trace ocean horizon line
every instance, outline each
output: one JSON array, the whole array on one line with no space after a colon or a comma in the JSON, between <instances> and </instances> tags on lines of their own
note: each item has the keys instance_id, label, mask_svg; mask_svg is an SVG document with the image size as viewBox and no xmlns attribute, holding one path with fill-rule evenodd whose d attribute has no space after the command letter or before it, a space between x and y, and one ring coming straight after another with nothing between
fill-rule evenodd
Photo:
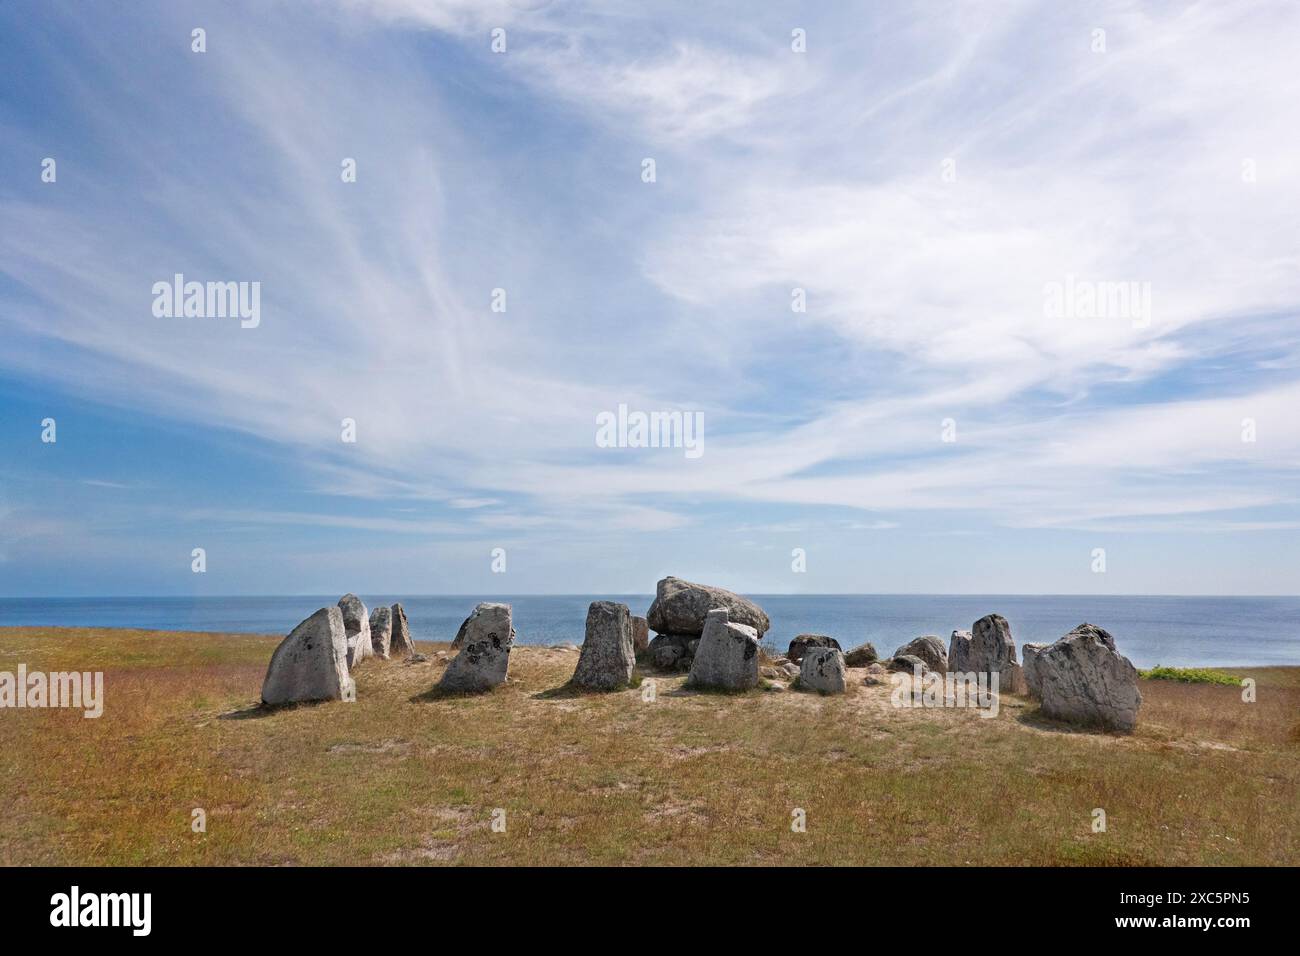
<instances>
[{"instance_id":1,"label":"ocean horizon line","mask_svg":"<svg viewBox=\"0 0 1300 956\"><path fill-rule=\"evenodd\" d=\"M730 588L736 593L772 597L924 597L1101 598L1188 598L1225 600L1277 598L1300 599L1300 593L1249 593L1235 594L1213 593L1103 592L935 591L889 591L777 592ZM255 599L315 598L330 597L333 592L280 592L251 594L235 593L205 594L150 594L0 595L0 601L36 600L47 601L62 600ZM485 597L552 597L575 598L591 595L654 596L655 591L589 590L566 592L553 591L539 592L524 591L432 592L368 591L351 593L390 594L413 598L456 598L481 599Z\"/></svg>"}]
</instances>

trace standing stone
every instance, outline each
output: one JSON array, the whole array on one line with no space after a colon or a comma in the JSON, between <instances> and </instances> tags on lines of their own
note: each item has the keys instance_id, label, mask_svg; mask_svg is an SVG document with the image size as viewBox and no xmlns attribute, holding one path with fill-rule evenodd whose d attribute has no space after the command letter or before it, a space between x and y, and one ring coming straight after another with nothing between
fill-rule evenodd
<instances>
[{"instance_id":1,"label":"standing stone","mask_svg":"<svg viewBox=\"0 0 1300 956\"><path fill-rule=\"evenodd\" d=\"M759 644L757 631L751 626L730 622L728 608L711 609L707 615L704 630L695 652L687 682L691 687L740 690L756 687L759 679Z\"/></svg>"},{"instance_id":2,"label":"standing stone","mask_svg":"<svg viewBox=\"0 0 1300 956\"><path fill-rule=\"evenodd\" d=\"M832 647L810 647L802 658L799 680L799 687L825 694L839 694L845 692L845 660L840 650Z\"/></svg>"},{"instance_id":3,"label":"standing stone","mask_svg":"<svg viewBox=\"0 0 1300 956\"><path fill-rule=\"evenodd\" d=\"M647 619L642 617L633 616L630 618L631 624L631 630L633 642L634 652L639 654L647 649L649 642L649 629Z\"/></svg>"},{"instance_id":4,"label":"standing stone","mask_svg":"<svg viewBox=\"0 0 1300 956\"><path fill-rule=\"evenodd\" d=\"M947 672L949 665L948 655L945 650L941 641L937 636L927 635L916 638L894 651L893 657L912 656L919 658L925 663L928 669L943 673Z\"/></svg>"},{"instance_id":5,"label":"standing stone","mask_svg":"<svg viewBox=\"0 0 1300 956\"><path fill-rule=\"evenodd\" d=\"M346 635L341 610L337 607L320 609L293 629L273 653L262 689L262 701L270 706L302 701L331 700L355 701L355 683L348 673Z\"/></svg>"},{"instance_id":6,"label":"standing stone","mask_svg":"<svg viewBox=\"0 0 1300 956\"><path fill-rule=\"evenodd\" d=\"M451 646L454 650L463 647L467 642L475 639L475 635L482 633L482 628L499 628L502 613L509 622L511 611L510 605L488 602L483 602L478 604L460 626Z\"/></svg>"},{"instance_id":7,"label":"standing stone","mask_svg":"<svg viewBox=\"0 0 1300 956\"><path fill-rule=\"evenodd\" d=\"M411 636L407 616L401 603L395 603L391 608L391 628L390 655L397 657L411 657L416 653Z\"/></svg>"},{"instance_id":8,"label":"standing stone","mask_svg":"<svg viewBox=\"0 0 1300 956\"><path fill-rule=\"evenodd\" d=\"M585 637L576 669L571 682L575 686L597 690L611 690L629 686L635 665L635 655L628 607L624 604L607 601L591 602L586 620Z\"/></svg>"},{"instance_id":9,"label":"standing stone","mask_svg":"<svg viewBox=\"0 0 1300 956\"><path fill-rule=\"evenodd\" d=\"M868 642L844 654L847 667L864 667L870 665L878 660L878 654L872 643Z\"/></svg>"},{"instance_id":10,"label":"standing stone","mask_svg":"<svg viewBox=\"0 0 1300 956\"><path fill-rule=\"evenodd\" d=\"M348 593L337 603L343 614L343 619L347 641L347 658L349 669L354 668L361 660L374 655L370 637L368 612L366 606L355 594Z\"/></svg>"},{"instance_id":11,"label":"standing stone","mask_svg":"<svg viewBox=\"0 0 1300 956\"><path fill-rule=\"evenodd\" d=\"M759 638L770 628L769 618L757 604L726 589L692 583L670 576L657 582L656 596L647 614L648 626L659 634L702 635L707 615L715 608L728 608L732 623L743 624L753 628Z\"/></svg>"},{"instance_id":12,"label":"standing stone","mask_svg":"<svg viewBox=\"0 0 1300 956\"><path fill-rule=\"evenodd\" d=\"M815 647L841 649L837 640L826 635L808 634L800 634L790 642L786 657L793 662L800 662L808 650Z\"/></svg>"},{"instance_id":13,"label":"standing stone","mask_svg":"<svg viewBox=\"0 0 1300 956\"><path fill-rule=\"evenodd\" d=\"M370 627L371 645L375 656L385 659L389 659L393 625L391 608L386 606L379 606L372 611L370 617Z\"/></svg>"},{"instance_id":14,"label":"standing stone","mask_svg":"<svg viewBox=\"0 0 1300 956\"><path fill-rule=\"evenodd\" d=\"M448 666L437 686L442 692L465 693L486 691L504 682L507 676L510 652L515 636L509 605L497 603L480 603L462 626L459 634L460 652Z\"/></svg>"},{"instance_id":15,"label":"standing stone","mask_svg":"<svg viewBox=\"0 0 1300 956\"><path fill-rule=\"evenodd\" d=\"M953 631L948 656L948 671L959 673L972 673L999 674L999 692L1016 692L1023 684L1015 646L1009 624L1000 614L990 614L975 622L970 632Z\"/></svg>"},{"instance_id":16,"label":"standing stone","mask_svg":"<svg viewBox=\"0 0 1300 956\"><path fill-rule=\"evenodd\" d=\"M1141 701L1136 670L1129 660L1118 653L1113 637L1101 628L1086 623L1080 625L1051 645L1035 651L1030 671L1040 699L1042 714L1055 719L1111 730L1130 732L1134 729Z\"/></svg>"},{"instance_id":17,"label":"standing stone","mask_svg":"<svg viewBox=\"0 0 1300 956\"><path fill-rule=\"evenodd\" d=\"M1036 668L1038 655L1050 645L1042 643L1027 643L1022 648L1023 656L1022 671L1026 690L1031 696L1041 698L1040 684Z\"/></svg>"}]
</instances>

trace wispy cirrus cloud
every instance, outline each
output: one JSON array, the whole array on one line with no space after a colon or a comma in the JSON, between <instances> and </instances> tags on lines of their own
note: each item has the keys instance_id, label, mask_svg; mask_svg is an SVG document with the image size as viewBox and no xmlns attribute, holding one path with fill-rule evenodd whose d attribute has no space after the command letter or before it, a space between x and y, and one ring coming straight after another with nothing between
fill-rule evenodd
<instances>
[{"instance_id":1,"label":"wispy cirrus cloud","mask_svg":"<svg viewBox=\"0 0 1300 956\"><path fill-rule=\"evenodd\" d=\"M887 8L865 12L583 4L341 0L255 8L143 7L129 23L160 53L138 58L96 42L97 20L48 14L34 31L87 51L82 77L43 61L53 111L6 110L6 181L0 185L0 273L8 375L59 387L87 400L237 436L292 464L304 506L247 509L246 520L281 526L328 519L317 497L360 503L329 526L407 535L712 533L717 527L818 528L818 509L857 511L863 531L908 529L907 513L961 513L989 528L1169 528L1181 516L1188 533L1279 529L1295 519L1300 283L1294 225L1300 211L1300 83L1288 66L1300 15L1291 4L1222 4L1150 9L1115 2L1078 10L1034 4L953 4L942 18ZM265 321L256 331L151 317L149 287L174 274L263 281ZM707 449L701 460L594 447L595 415L618 405L703 410ZM1150 321L1051 318L1044 313L1044 285L1067 279L1148 283ZM32 156L60 153L60 184L46 188L30 174ZM192 55L184 42L198 8L209 31L209 53ZM643 157L657 159L658 183L639 181ZM342 158L358 160L358 182L340 182ZM736 511L793 509L807 514L736 517ZM490 30L507 30L507 52L492 53ZM342 419L356 421L358 443L340 442ZM807 30L807 53L790 50L793 28ZM495 288L510 296L505 314L489 308ZM807 311L790 311L792 289L806 291ZM377 513L391 501L414 506L410 514Z\"/></svg>"}]
</instances>

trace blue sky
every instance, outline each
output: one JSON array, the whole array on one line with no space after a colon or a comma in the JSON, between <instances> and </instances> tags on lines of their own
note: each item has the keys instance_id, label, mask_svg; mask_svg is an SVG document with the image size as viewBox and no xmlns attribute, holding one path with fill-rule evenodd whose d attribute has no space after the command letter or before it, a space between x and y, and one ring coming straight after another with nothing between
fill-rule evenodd
<instances>
[{"instance_id":1,"label":"blue sky","mask_svg":"<svg viewBox=\"0 0 1300 956\"><path fill-rule=\"evenodd\" d=\"M20 0L0 12L0 594L473 593L647 593L667 573L758 592L1300 593L1300 116L1300 7L1292 3L656 4L385 0L50 5ZM191 280L260 282L262 321L154 317L152 286L178 273ZM618 408L702 414L705 450L597 446L596 416ZM1066 284L1144 288L1150 305L1131 314L1051 313L1047 293ZM191 573L193 548L206 549L207 572ZM41 442L43 419L57 420L57 442ZM341 441L342 419L356 420L356 443ZM206 30L206 53L191 50L193 29ZM341 179L343 159L356 159L356 182Z\"/></svg>"}]
</instances>

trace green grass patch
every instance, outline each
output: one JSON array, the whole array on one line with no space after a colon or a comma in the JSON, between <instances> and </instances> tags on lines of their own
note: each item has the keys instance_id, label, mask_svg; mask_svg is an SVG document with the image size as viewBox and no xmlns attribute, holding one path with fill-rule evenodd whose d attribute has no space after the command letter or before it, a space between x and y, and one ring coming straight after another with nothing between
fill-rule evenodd
<instances>
[{"instance_id":1,"label":"green grass patch","mask_svg":"<svg viewBox=\"0 0 1300 956\"><path fill-rule=\"evenodd\" d=\"M1166 680L1184 683L1198 683L1240 686L1241 682L1240 678L1220 670L1205 668L1180 668L1157 665L1149 670L1139 670L1139 674L1142 678L1150 680Z\"/></svg>"}]
</instances>

